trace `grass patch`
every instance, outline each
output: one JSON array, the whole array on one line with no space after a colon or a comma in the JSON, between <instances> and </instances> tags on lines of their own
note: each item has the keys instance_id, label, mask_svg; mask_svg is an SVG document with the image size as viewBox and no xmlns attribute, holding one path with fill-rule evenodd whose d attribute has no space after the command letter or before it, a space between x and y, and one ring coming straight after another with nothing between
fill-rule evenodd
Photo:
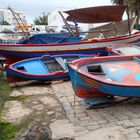
<instances>
[{"instance_id":1,"label":"grass patch","mask_svg":"<svg viewBox=\"0 0 140 140\"><path fill-rule=\"evenodd\" d=\"M15 97L10 97L10 94L12 90L7 82L5 77L3 77L3 76L0 71L0 140L10 140L15 138L17 131L18 133L21 129L26 127L28 122L27 120L27 124L25 121L23 124L18 125L14 125L1 119L1 115L3 108L5 102L9 100L16 100L21 101L26 99L28 97L23 95Z\"/></svg>"},{"instance_id":2,"label":"grass patch","mask_svg":"<svg viewBox=\"0 0 140 140\"><path fill-rule=\"evenodd\" d=\"M17 130L16 126L12 125L11 123L5 122L1 120L0 121L0 140L9 140L14 138L17 131Z\"/></svg>"},{"instance_id":3,"label":"grass patch","mask_svg":"<svg viewBox=\"0 0 140 140\"><path fill-rule=\"evenodd\" d=\"M21 96L9 97L8 100L14 100L21 101L25 100L28 96L23 95L19 95Z\"/></svg>"},{"instance_id":4,"label":"grass patch","mask_svg":"<svg viewBox=\"0 0 140 140\"><path fill-rule=\"evenodd\" d=\"M6 122L5 121L1 119L1 115L0 118L0 140L9 140L14 138L17 130L15 126L10 123ZM0 114L0 116L2 111L5 101L7 101L9 98L9 96L12 90L9 86L7 82L6 81L6 80L0 72Z\"/></svg>"},{"instance_id":5,"label":"grass patch","mask_svg":"<svg viewBox=\"0 0 140 140\"><path fill-rule=\"evenodd\" d=\"M0 113L2 109L5 101L9 99L9 96L12 90L9 86L7 82L5 80L1 80L0 78Z\"/></svg>"}]
</instances>

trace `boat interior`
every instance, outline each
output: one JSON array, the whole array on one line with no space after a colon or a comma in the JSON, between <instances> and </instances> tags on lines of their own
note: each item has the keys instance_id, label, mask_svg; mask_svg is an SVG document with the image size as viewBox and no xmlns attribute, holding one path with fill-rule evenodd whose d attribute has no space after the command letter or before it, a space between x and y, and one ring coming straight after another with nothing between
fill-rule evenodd
<instances>
[{"instance_id":1,"label":"boat interior","mask_svg":"<svg viewBox=\"0 0 140 140\"><path fill-rule=\"evenodd\" d=\"M120 46L119 48L119 46L112 48L112 50L120 54L127 55L137 55L138 54L139 56L140 52L140 46L136 45L131 45L133 46L129 45L126 45L128 46Z\"/></svg>"},{"instance_id":2,"label":"boat interior","mask_svg":"<svg viewBox=\"0 0 140 140\"><path fill-rule=\"evenodd\" d=\"M118 82L120 85L122 82L122 86L125 82L125 84L135 85L139 85L140 83L140 58L138 57L133 57L133 59L123 59L118 61L116 60L100 62L101 63L90 63L86 65L80 67L80 69L86 72L91 74L92 75L96 76L101 79L105 81L112 82L110 81Z\"/></svg>"}]
</instances>

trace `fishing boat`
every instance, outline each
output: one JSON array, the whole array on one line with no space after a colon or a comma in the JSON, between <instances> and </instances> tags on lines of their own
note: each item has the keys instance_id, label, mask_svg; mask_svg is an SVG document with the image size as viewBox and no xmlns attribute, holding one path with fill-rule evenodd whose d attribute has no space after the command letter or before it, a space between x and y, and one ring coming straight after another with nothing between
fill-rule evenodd
<instances>
[{"instance_id":1,"label":"fishing boat","mask_svg":"<svg viewBox=\"0 0 140 140\"><path fill-rule=\"evenodd\" d=\"M107 46L115 44L128 43L138 40L139 40L140 36L140 33L136 33L136 34L118 37L114 38L106 39L96 39L90 41L76 42L68 43L50 44L10 44L0 44L0 53L3 57L7 58L7 63L17 62L15 61L20 60L27 58L35 57L39 57L46 54L52 55L65 54L71 54L69 53L76 54L96 54L107 55L106 48Z\"/></svg>"},{"instance_id":2,"label":"fishing boat","mask_svg":"<svg viewBox=\"0 0 140 140\"><path fill-rule=\"evenodd\" d=\"M16 60L21 60L26 58L35 57L39 57L46 54L46 53L50 55L67 54L96 54L107 55L105 48L110 45L117 44L135 42L139 41L140 37L140 32L137 32L137 33L115 37L114 37L99 39L90 38L90 40L82 40L75 42L56 42L45 44L33 44L29 42L24 44L0 44L0 53L3 57L7 58L7 63L12 63L18 61ZM92 23L111 22L122 21L122 16L126 7L127 6L108 6L94 7L77 9L73 10L65 11L69 16L65 19L68 21L75 21L83 23ZM72 29L70 32L75 38L78 34L79 33L73 33Z\"/></svg>"},{"instance_id":3,"label":"fishing boat","mask_svg":"<svg viewBox=\"0 0 140 140\"><path fill-rule=\"evenodd\" d=\"M77 54L77 55L68 54L66 55L55 55L53 56L45 55L41 57L33 58L28 59L20 61L10 65L7 65L5 69L7 74L8 79L9 78L12 77L17 79L17 78L29 80L47 81L49 81L59 79L64 79L69 78L69 76L66 64L64 63L77 59L86 57L90 57L92 56L85 55L81 55Z\"/></svg>"},{"instance_id":4,"label":"fishing boat","mask_svg":"<svg viewBox=\"0 0 140 140\"><path fill-rule=\"evenodd\" d=\"M81 98L91 98L97 96L106 96L104 95L127 97L140 97L140 55L137 55L133 56L114 56L104 57L86 58L73 61L69 63L68 64L68 68L72 85L76 95Z\"/></svg>"},{"instance_id":5,"label":"fishing boat","mask_svg":"<svg viewBox=\"0 0 140 140\"><path fill-rule=\"evenodd\" d=\"M123 44L113 45L106 48L106 49L108 53L108 55L112 56L115 55L140 55L140 43L130 43L128 44Z\"/></svg>"}]
</instances>

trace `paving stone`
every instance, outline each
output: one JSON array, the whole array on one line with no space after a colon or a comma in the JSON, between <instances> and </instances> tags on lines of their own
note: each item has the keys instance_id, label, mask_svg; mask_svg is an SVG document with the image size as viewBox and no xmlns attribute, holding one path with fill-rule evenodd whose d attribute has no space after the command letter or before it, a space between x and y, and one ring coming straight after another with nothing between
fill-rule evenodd
<instances>
[{"instance_id":1,"label":"paving stone","mask_svg":"<svg viewBox=\"0 0 140 140\"><path fill-rule=\"evenodd\" d=\"M73 137L74 135L74 129L72 124L67 121L69 120L56 120L56 121L50 124L50 127L52 131L52 138L54 139L58 139L64 137Z\"/></svg>"},{"instance_id":2,"label":"paving stone","mask_svg":"<svg viewBox=\"0 0 140 140\"><path fill-rule=\"evenodd\" d=\"M86 129L86 127L80 126L75 126L74 129L76 132L84 132Z\"/></svg>"},{"instance_id":3,"label":"paving stone","mask_svg":"<svg viewBox=\"0 0 140 140\"><path fill-rule=\"evenodd\" d=\"M87 125L87 130L92 131L99 129L101 127L98 125L89 125L88 127Z\"/></svg>"},{"instance_id":4,"label":"paving stone","mask_svg":"<svg viewBox=\"0 0 140 140\"><path fill-rule=\"evenodd\" d=\"M88 117L81 117L78 119L82 121L86 120L90 120L90 117L86 116Z\"/></svg>"},{"instance_id":5,"label":"paving stone","mask_svg":"<svg viewBox=\"0 0 140 140\"><path fill-rule=\"evenodd\" d=\"M134 124L129 120L126 120L117 122L116 121L117 125L120 125L127 129L128 128L130 128L134 126Z\"/></svg>"},{"instance_id":6,"label":"paving stone","mask_svg":"<svg viewBox=\"0 0 140 140\"><path fill-rule=\"evenodd\" d=\"M129 134L137 132L136 128L127 128L129 129L124 129L124 133L127 134Z\"/></svg>"},{"instance_id":7,"label":"paving stone","mask_svg":"<svg viewBox=\"0 0 140 140\"><path fill-rule=\"evenodd\" d=\"M88 126L92 126L100 124L96 122L91 121L93 122L88 122Z\"/></svg>"},{"instance_id":8,"label":"paving stone","mask_svg":"<svg viewBox=\"0 0 140 140\"><path fill-rule=\"evenodd\" d=\"M23 95L23 94L24 93L19 90L14 89L11 93L10 96L13 97Z\"/></svg>"},{"instance_id":9,"label":"paving stone","mask_svg":"<svg viewBox=\"0 0 140 140\"><path fill-rule=\"evenodd\" d=\"M136 138L139 138L138 132L137 134L136 132L134 133L127 134L127 138L130 139L134 138L132 139Z\"/></svg>"},{"instance_id":10,"label":"paving stone","mask_svg":"<svg viewBox=\"0 0 140 140\"><path fill-rule=\"evenodd\" d=\"M76 117L80 118L83 117L87 117L87 114L83 112L84 113L76 113Z\"/></svg>"},{"instance_id":11,"label":"paving stone","mask_svg":"<svg viewBox=\"0 0 140 140\"><path fill-rule=\"evenodd\" d=\"M139 131L140 130L140 126L136 126L135 129Z\"/></svg>"},{"instance_id":12,"label":"paving stone","mask_svg":"<svg viewBox=\"0 0 140 140\"><path fill-rule=\"evenodd\" d=\"M104 128L89 132L86 133L79 136L74 139L76 140L127 140L125 135L122 134L117 128L113 127L109 128Z\"/></svg>"},{"instance_id":13,"label":"paving stone","mask_svg":"<svg viewBox=\"0 0 140 140\"><path fill-rule=\"evenodd\" d=\"M80 125L83 126L88 126L89 124L88 120L84 120L86 121L81 121ZM94 125L98 125L98 123L97 123Z\"/></svg>"},{"instance_id":14,"label":"paving stone","mask_svg":"<svg viewBox=\"0 0 140 140\"><path fill-rule=\"evenodd\" d=\"M140 130L139 130L137 132L140 136Z\"/></svg>"},{"instance_id":15,"label":"paving stone","mask_svg":"<svg viewBox=\"0 0 140 140\"><path fill-rule=\"evenodd\" d=\"M111 123L104 124L100 124L100 125L102 128L111 127L116 127L117 126L115 122L111 122Z\"/></svg>"},{"instance_id":16,"label":"paving stone","mask_svg":"<svg viewBox=\"0 0 140 140\"><path fill-rule=\"evenodd\" d=\"M9 122L17 124L21 123L21 122L25 117L29 117L33 112L33 110L32 110L29 108L28 108L21 103L22 102L16 101L7 101L4 106L3 112L2 115L2 119L3 119Z\"/></svg>"},{"instance_id":17,"label":"paving stone","mask_svg":"<svg viewBox=\"0 0 140 140\"><path fill-rule=\"evenodd\" d=\"M93 121L99 121L104 119L100 114L100 113L95 110L87 110L88 117L89 115L91 117Z\"/></svg>"},{"instance_id":18,"label":"paving stone","mask_svg":"<svg viewBox=\"0 0 140 140\"><path fill-rule=\"evenodd\" d=\"M134 123L135 126L139 126L140 124L140 118L136 118L138 119L134 119L130 120Z\"/></svg>"},{"instance_id":19,"label":"paving stone","mask_svg":"<svg viewBox=\"0 0 140 140\"><path fill-rule=\"evenodd\" d=\"M48 111L47 113L48 115L52 115L56 113L53 111Z\"/></svg>"},{"instance_id":20,"label":"paving stone","mask_svg":"<svg viewBox=\"0 0 140 140\"><path fill-rule=\"evenodd\" d=\"M97 123L101 124L105 124L110 123L106 120L104 119L102 120L101 120Z\"/></svg>"},{"instance_id":21,"label":"paving stone","mask_svg":"<svg viewBox=\"0 0 140 140\"><path fill-rule=\"evenodd\" d=\"M129 138L129 140L140 140L140 138Z\"/></svg>"}]
</instances>

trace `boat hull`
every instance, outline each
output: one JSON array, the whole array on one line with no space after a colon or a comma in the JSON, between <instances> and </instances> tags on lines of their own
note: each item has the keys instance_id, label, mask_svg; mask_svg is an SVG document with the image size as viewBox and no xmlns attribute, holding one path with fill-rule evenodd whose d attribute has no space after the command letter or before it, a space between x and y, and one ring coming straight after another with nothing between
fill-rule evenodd
<instances>
[{"instance_id":1,"label":"boat hull","mask_svg":"<svg viewBox=\"0 0 140 140\"><path fill-rule=\"evenodd\" d=\"M68 63L68 67L70 78L72 85L74 91L76 95L77 96L81 98L92 98L96 97L107 96L104 93L100 92L98 88L97 87L98 83L94 81L94 83L93 85L93 81L92 81L89 79L88 79L74 70L74 69L71 68L69 64Z\"/></svg>"},{"instance_id":2,"label":"boat hull","mask_svg":"<svg viewBox=\"0 0 140 140\"><path fill-rule=\"evenodd\" d=\"M69 77L69 76L68 72L63 72L52 75L35 75L31 76L33 75L19 73L9 69L6 69L6 73L8 73L7 77L9 78L12 74L12 77L15 77L28 80L32 80L43 81L49 81L61 79L68 79Z\"/></svg>"}]
</instances>

